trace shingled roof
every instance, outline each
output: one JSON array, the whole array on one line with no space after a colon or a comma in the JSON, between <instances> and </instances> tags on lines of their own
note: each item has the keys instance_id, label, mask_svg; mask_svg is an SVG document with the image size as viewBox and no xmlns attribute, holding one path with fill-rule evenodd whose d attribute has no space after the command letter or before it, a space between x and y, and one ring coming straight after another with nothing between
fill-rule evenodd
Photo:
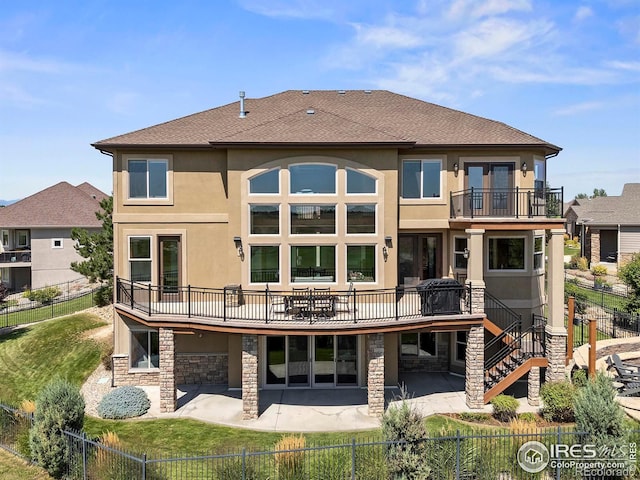
<instances>
[{"instance_id":1,"label":"shingled roof","mask_svg":"<svg viewBox=\"0 0 640 480\"><path fill-rule=\"evenodd\" d=\"M581 223L585 222L589 225L600 226L633 225L640 225L640 183L629 183L624 185L622 193L620 196L595 197L590 199L576 199L577 203L570 207L578 215L577 223Z\"/></svg>"},{"instance_id":2,"label":"shingled roof","mask_svg":"<svg viewBox=\"0 0 640 480\"><path fill-rule=\"evenodd\" d=\"M240 118L240 101L94 143L95 148L112 148L128 146L202 146L227 147L241 145L396 145L400 147L441 146L541 147L548 153L557 153L561 148L502 123L383 90L363 91L298 91L291 90L270 96L245 100L246 118Z\"/></svg>"},{"instance_id":3,"label":"shingled roof","mask_svg":"<svg viewBox=\"0 0 640 480\"><path fill-rule=\"evenodd\" d=\"M80 227L84 228L101 227L101 224L96 217L95 212L100 210L99 202L108 196L90 184L86 182L76 187L66 182L61 182L8 206L0 208L0 228L27 228L50 227Z\"/></svg>"}]
</instances>

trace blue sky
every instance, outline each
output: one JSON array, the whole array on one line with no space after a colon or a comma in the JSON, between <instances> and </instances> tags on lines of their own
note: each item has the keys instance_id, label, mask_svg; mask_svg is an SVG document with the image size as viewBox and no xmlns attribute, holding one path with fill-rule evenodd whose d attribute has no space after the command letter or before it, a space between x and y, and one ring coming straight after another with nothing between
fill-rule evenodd
<instances>
[{"instance_id":1,"label":"blue sky","mask_svg":"<svg viewBox=\"0 0 640 480\"><path fill-rule=\"evenodd\" d=\"M624 182L640 182L640 2L636 0L396 0L308 0L124 1L109 0L0 2L0 199L19 199L65 179L74 185L87 180L107 193L111 192L111 161L89 145L95 141L238 100L238 90L245 90L248 97L261 97L289 89L386 89L504 122L564 148L560 155L549 162L548 176L552 186L565 186L565 199L597 187L619 196Z\"/></svg>"}]
</instances>

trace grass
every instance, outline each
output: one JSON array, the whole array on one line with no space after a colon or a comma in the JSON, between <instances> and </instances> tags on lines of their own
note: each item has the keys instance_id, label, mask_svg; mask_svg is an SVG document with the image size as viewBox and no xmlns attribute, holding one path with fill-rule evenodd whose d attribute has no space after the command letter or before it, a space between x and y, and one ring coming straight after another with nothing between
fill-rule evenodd
<instances>
[{"instance_id":1,"label":"grass","mask_svg":"<svg viewBox=\"0 0 640 480\"><path fill-rule=\"evenodd\" d=\"M55 303L37 308L8 313L5 311L0 310L0 327L5 327L32 323L74 313L88 308L93 306L93 295L90 293L67 301Z\"/></svg>"},{"instance_id":2,"label":"grass","mask_svg":"<svg viewBox=\"0 0 640 480\"><path fill-rule=\"evenodd\" d=\"M0 449L0 477L4 480L48 480L52 478L42 469L34 465L30 465L23 460L4 450Z\"/></svg>"},{"instance_id":3,"label":"grass","mask_svg":"<svg viewBox=\"0 0 640 480\"><path fill-rule=\"evenodd\" d=\"M574 256L575 255L579 255L581 250L580 246L575 247L565 244L564 247L564 255Z\"/></svg>"},{"instance_id":4,"label":"grass","mask_svg":"<svg viewBox=\"0 0 640 480\"><path fill-rule=\"evenodd\" d=\"M107 345L86 337L86 333L105 324L94 316L84 313L74 315L18 329L0 337L0 394L2 401L16 404L25 399L35 399L42 388L54 378L59 377L65 378L79 387L100 362L101 357L107 349Z\"/></svg>"}]
</instances>

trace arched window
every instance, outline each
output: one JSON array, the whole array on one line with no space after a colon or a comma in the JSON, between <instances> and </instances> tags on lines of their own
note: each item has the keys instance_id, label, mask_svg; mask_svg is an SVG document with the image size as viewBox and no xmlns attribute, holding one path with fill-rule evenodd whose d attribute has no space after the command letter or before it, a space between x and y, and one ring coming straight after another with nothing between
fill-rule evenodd
<instances>
[{"instance_id":1,"label":"arched window","mask_svg":"<svg viewBox=\"0 0 640 480\"><path fill-rule=\"evenodd\" d=\"M376 179L373 177L353 169L346 168L347 176L347 194L372 194L376 193Z\"/></svg>"},{"instance_id":2,"label":"arched window","mask_svg":"<svg viewBox=\"0 0 640 480\"><path fill-rule=\"evenodd\" d=\"M336 175L337 167L334 165L312 164L301 164L299 165L292 165L289 167L290 177L290 193L295 194L336 194Z\"/></svg>"},{"instance_id":3,"label":"arched window","mask_svg":"<svg viewBox=\"0 0 640 480\"><path fill-rule=\"evenodd\" d=\"M249 194L279 194L279 169L276 168L252 177L249 181Z\"/></svg>"}]
</instances>

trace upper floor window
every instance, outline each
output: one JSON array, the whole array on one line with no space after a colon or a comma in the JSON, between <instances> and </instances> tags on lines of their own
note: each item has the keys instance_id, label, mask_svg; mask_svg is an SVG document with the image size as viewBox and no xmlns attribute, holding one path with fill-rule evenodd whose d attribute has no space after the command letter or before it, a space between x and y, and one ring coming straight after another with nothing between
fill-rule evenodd
<instances>
[{"instance_id":1,"label":"upper floor window","mask_svg":"<svg viewBox=\"0 0 640 480\"><path fill-rule=\"evenodd\" d=\"M144 237L129 237L129 254L130 276L131 281L138 282L151 282L151 237Z\"/></svg>"},{"instance_id":2,"label":"upper floor window","mask_svg":"<svg viewBox=\"0 0 640 480\"><path fill-rule=\"evenodd\" d=\"M18 248L25 247L29 246L29 231L27 230L17 230L16 232L17 242L16 247Z\"/></svg>"},{"instance_id":3,"label":"upper floor window","mask_svg":"<svg viewBox=\"0 0 640 480\"><path fill-rule=\"evenodd\" d=\"M290 181L290 193L295 194L336 194L336 175L337 167L334 165L312 164L301 164L299 165L292 165L289 167Z\"/></svg>"},{"instance_id":4,"label":"upper floor window","mask_svg":"<svg viewBox=\"0 0 640 480\"><path fill-rule=\"evenodd\" d=\"M168 159L130 159L128 162L129 184L129 198L134 199L139 199L168 198L167 182L168 174Z\"/></svg>"},{"instance_id":5,"label":"upper floor window","mask_svg":"<svg viewBox=\"0 0 640 480\"><path fill-rule=\"evenodd\" d=\"M355 170L348 168L346 169L347 177L347 194L376 194L376 180L375 178Z\"/></svg>"},{"instance_id":6,"label":"upper floor window","mask_svg":"<svg viewBox=\"0 0 640 480\"><path fill-rule=\"evenodd\" d=\"M279 205L250 205L250 234L279 234Z\"/></svg>"},{"instance_id":7,"label":"upper floor window","mask_svg":"<svg viewBox=\"0 0 640 480\"><path fill-rule=\"evenodd\" d=\"M9 247L9 231L7 230L2 230L0 236L1 234L1 245L4 247Z\"/></svg>"},{"instance_id":8,"label":"upper floor window","mask_svg":"<svg viewBox=\"0 0 640 480\"><path fill-rule=\"evenodd\" d=\"M539 196L543 196L543 193L546 186L546 174L545 161L536 159L534 162L534 178L535 176L534 185L535 189Z\"/></svg>"},{"instance_id":9,"label":"upper floor window","mask_svg":"<svg viewBox=\"0 0 640 480\"><path fill-rule=\"evenodd\" d=\"M525 237L494 237L489 239L489 270L525 270Z\"/></svg>"},{"instance_id":10,"label":"upper floor window","mask_svg":"<svg viewBox=\"0 0 640 480\"><path fill-rule=\"evenodd\" d=\"M441 176L442 162L438 159L430 159L428 160L404 160L402 163L402 198L441 198Z\"/></svg>"},{"instance_id":11,"label":"upper floor window","mask_svg":"<svg viewBox=\"0 0 640 480\"><path fill-rule=\"evenodd\" d=\"M375 252L375 245L347 245L347 279L352 282L375 282L376 277Z\"/></svg>"},{"instance_id":12,"label":"upper floor window","mask_svg":"<svg viewBox=\"0 0 640 480\"><path fill-rule=\"evenodd\" d=\"M346 205L347 219L347 227L346 225L347 234L374 234L376 231L376 204L364 204L362 205Z\"/></svg>"},{"instance_id":13,"label":"upper floor window","mask_svg":"<svg viewBox=\"0 0 640 480\"><path fill-rule=\"evenodd\" d=\"M290 205L291 219L291 234L335 234L336 230L335 205Z\"/></svg>"},{"instance_id":14,"label":"upper floor window","mask_svg":"<svg viewBox=\"0 0 640 480\"><path fill-rule=\"evenodd\" d=\"M468 241L466 237L454 237L454 251L455 261L454 268L459 269L466 269L468 264L468 256L467 243Z\"/></svg>"},{"instance_id":15,"label":"upper floor window","mask_svg":"<svg viewBox=\"0 0 640 480\"><path fill-rule=\"evenodd\" d=\"M63 239L61 238L53 238L52 241L51 246L52 244L52 248L57 249L63 248Z\"/></svg>"},{"instance_id":16,"label":"upper floor window","mask_svg":"<svg viewBox=\"0 0 640 480\"><path fill-rule=\"evenodd\" d=\"M259 245L257 246L251 246L250 255L250 270L252 283L260 283L279 282L280 275L279 266L279 246L265 245Z\"/></svg>"},{"instance_id":17,"label":"upper floor window","mask_svg":"<svg viewBox=\"0 0 640 480\"><path fill-rule=\"evenodd\" d=\"M279 169L273 169L255 176L249 180L249 194L279 194Z\"/></svg>"}]
</instances>

